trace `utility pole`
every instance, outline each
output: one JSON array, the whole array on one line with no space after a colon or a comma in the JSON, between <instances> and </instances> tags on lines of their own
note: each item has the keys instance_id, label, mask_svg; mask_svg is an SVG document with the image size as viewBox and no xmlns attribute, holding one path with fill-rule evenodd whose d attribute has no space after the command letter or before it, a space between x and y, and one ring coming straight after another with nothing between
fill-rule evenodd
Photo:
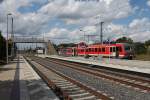
<instances>
[{"instance_id":1,"label":"utility pole","mask_svg":"<svg viewBox=\"0 0 150 100\"><path fill-rule=\"evenodd\" d=\"M100 31L99 29L99 41L102 45L103 43L103 27L102 27L104 22L102 21L101 20L100 16L98 16L95 18L99 20L98 24L99 24Z\"/></svg>"},{"instance_id":2,"label":"utility pole","mask_svg":"<svg viewBox=\"0 0 150 100\"><path fill-rule=\"evenodd\" d=\"M8 33L9 35L8 30L8 16L13 14L9 13L7 15L7 31L6 44L6 62L8 65Z\"/></svg>"},{"instance_id":3,"label":"utility pole","mask_svg":"<svg viewBox=\"0 0 150 100\"><path fill-rule=\"evenodd\" d=\"M104 22L100 22L100 41L102 45L103 43L103 27L102 26Z\"/></svg>"}]
</instances>

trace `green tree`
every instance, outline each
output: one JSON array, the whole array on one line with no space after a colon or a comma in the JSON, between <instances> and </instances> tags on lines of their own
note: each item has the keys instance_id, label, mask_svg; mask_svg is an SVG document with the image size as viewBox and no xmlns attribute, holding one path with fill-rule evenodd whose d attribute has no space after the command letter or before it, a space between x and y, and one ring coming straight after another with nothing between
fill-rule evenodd
<instances>
[{"instance_id":1,"label":"green tree","mask_svg":"<svg viewBox=\"0 0 150 100\"><path fill-rule=\"evenodd\" d=\"M1 30L0 32L0 48L2 44L2 39Z\"/></svg>"},{"instance_id":2,"label":"green tree","mask_svg":"<svg viewBox=\"0 0 150 100\"><path fill-rule=\"evenodd\" d=\"M135 44L134 42L135 52L137 54L145 54L147 51L147 49L144 44L145 43L137 42Z\"/></svg>"},{"instance_id":3,"label":"green tree","mask_svg":"<svg viewBox=\"0 0 150 100\"><path fill-rule=\"evenodd\" d=\"M146 40L148 41L145 41L145 45L146 47L150 46L150 40Z\"/></svg>"},{"instance_id":4,"label":"green tree","mask_svg":"<svg viewBox=\"0 0 150 100\"><path fill-rule=\"evenodd\" d=\"M0 47L2 47L3 43L5 40L2 35L2 32L0 30Z\"/></svg>"},{"instance_id":5,"label":"green tree","mask_svg":"<svg viewBox=\"0 0 150 100\"><path fill-rule=\"evenodd\" d=\"M148 41L145 41L145 46L147 49L147 54L150 54L150 40L146 40Z\"/></svg>"},{"instance_id":6,"label":"green tree","mask_svg":"<svg viewBox=\"0 0 150 100\"><path fill-rule=\"evenodd\" d=\"M133 43L133 40L130 38L124 37L120 37L122 38L119 38L115 41L118 43Z\"/></svg>"},{"instance_id":7,"label":"green tree","mask_svg":"<svg viewBox=\"0 0 150 100\"><path fill-rule=\"evenodd\" d=\"M0 32L0 60L5 60L6 54L6 43L5 39L2 35L1 30Z\"/></svg>"},{"instance_id":8,"label":"green tree","mask_svg":"<svg viewBox=\"0 0 150 100\"><path fill-rule=\"evenodd\" d=\"M54 43L52 43L52 44L56 50L57 52L58 50L58 48L56 44Z\"/></svg>"}]
</instances>

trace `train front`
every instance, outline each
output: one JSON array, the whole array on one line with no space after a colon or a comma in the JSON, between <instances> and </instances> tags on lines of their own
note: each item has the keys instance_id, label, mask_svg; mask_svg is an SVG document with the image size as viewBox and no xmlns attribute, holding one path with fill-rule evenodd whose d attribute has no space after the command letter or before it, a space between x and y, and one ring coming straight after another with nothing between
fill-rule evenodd
<instances>
[{"instance_id":1,"label":"train front","mask_svg":"<svg viewBox=\"0 0 150 100\"><path fill-rule=\"evenodd\" d=\"M124 49L124 57L123 58L129 59L133 59L135 57L134 48L132 44L128 44L127 43L123 44L124 46L123 45Z\"/></svg>"}]
</instances>

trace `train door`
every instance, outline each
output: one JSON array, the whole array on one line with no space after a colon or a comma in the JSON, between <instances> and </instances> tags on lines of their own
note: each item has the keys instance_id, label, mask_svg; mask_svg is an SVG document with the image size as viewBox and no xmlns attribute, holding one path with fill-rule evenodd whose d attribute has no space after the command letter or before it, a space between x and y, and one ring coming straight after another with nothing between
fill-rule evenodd
<instances>
[{"instance_id":1,"label":"train door","mask_svg":"<svg viewBox=\"0 0 150 100\"><path fill-rule=\"evenodd\" d=\"M77 51L76 48L73 48L73 56L76 56L77 55Z\"/></svg>"},{"instance_id":2,"label":"train door","mask_svg":"<svg viewBox=\"0 0 150 100\"><path fill-rule=\"evenodd\" d=\"M112 57L116 57L116 47L110 47L110 52Z\"/></svg>"},{"instance_id":3,"label":"train door","mask_svg":"<svg viewBox=\"0 0 150 100\"><path fill-rule=\"evenodd\" d=\"M116 47L116 58L119 58L119 51L120 51L119 47Z\"/></svg>"}]
</instances>

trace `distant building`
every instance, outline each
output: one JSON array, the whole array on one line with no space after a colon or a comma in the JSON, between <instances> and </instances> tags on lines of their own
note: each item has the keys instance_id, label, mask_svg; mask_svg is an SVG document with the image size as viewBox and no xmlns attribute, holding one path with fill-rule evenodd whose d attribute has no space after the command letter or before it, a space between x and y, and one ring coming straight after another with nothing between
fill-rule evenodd
<instances>
[{"instance_id":1,"label":"distant building","mask_svg":"<svg viewBox=\"0 0 150 100\"><path fill-rule=\"evenodd\" d=\"M37 47L36 49L36 53L40 54L44 54L45 50L45 49L41 47Z\"/></svg>"}]
</instances>

